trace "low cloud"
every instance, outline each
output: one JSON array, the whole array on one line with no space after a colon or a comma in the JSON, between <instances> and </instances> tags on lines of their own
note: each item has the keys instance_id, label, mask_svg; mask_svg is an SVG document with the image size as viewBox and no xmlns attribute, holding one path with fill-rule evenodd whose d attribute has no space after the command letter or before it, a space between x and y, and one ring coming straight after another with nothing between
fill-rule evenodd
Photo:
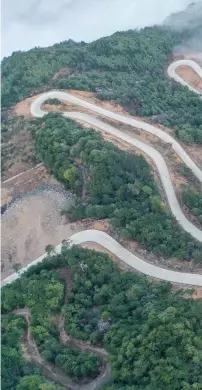
<instances>
[{"instance_id":1,"label":"low cloud","mask_svg":"<svg viewBox=\"0 0 202 390\"><path fill-rule=\"evenodd\" d=\"M190 52L197 52L201 58L202 52L202 1L198 0L187 7L186 13L182 12L170 16L166 19L164 23L168 25L173 29L179 31L185 28L192 28L192 37L186 42L182 45L179 45L174 48L174 52L181 53Z\"/></svg>"},{"instance_id":2,"label":"low cloud","mask_svg":"<svg viewBox=\"0 0 202 390\"><path fill-rule=\"evenodd\" d=\"M138 28L146 26L160 23L171 13L180 11L190 3L190 0L169 0L165 1L159 0L56 0L3 0L2 9L2 57L10 55L13 51L22 50L27 50L36 46L47 46L70 38L79 41L83 40L88 42L103 36L109 35L116 31Z\"/></svg>"}]
</instances>

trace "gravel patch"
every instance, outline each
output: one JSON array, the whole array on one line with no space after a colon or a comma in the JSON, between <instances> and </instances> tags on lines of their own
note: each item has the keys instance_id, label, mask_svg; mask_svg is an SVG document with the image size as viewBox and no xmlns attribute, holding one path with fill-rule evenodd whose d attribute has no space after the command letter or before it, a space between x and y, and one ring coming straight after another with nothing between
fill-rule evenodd
<instances>
[{"instance_id":1,"label":"gravel patch","mask_svg":"<svg viewBox=\"0 0 202 390\"><path fill-rule=\"evenodd\" d=\"M2 219L7 218L10 212L17 211L21 211L24 205L24 203L29 197L38 196L52 200L55 203L56 207L61 209L65 206L67 202L70 203L74 203L75 197L73 193L64 189L64 187L60 185L42 185L38 187L38 188L31 191L27 192L20 196L15 198L8 204L6 209L2 215Z\"/></svg>"},{"instance_id":2,"label":"gravel patch","mask_svg":"<svg viewBox=\"0 0 202 390\"><path fill-rule=\"evenodd\" d=\"M62 208L69 206L74 202L74 196L70 191L66 191L62 186L54 185L42 185L42 186L19 197L12 201L2 216L2 247L1 251L2 259L1 267L2 273L2 278L4 278L13 272L15 266L21 267L26 265L45 252L45 248L48 244L55 245L59 244L64 239L66 239L73 234L71 224L66 224L66 218L60 215Z\"/></svg>"}]
</instances>

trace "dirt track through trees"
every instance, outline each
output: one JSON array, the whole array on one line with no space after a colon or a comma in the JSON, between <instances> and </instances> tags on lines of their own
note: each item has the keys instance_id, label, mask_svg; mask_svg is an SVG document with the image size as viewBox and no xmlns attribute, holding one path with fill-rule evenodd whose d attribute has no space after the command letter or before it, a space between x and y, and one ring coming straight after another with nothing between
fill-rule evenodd
<instances>
[{"instance_id":1,"label":"dirt track through trees","mask_svg":"<svg viewBox=\"0 0 202 390\"><path fill-rule=\"evenodd\" d=\"M42 358L34 341L30 332L30 312L28 308L14 310L12 313L18 315L24 316L27 324L27 331L24 339L22 343L22 349L25 360L31 361L41 368L43 374L46 378L58 383L64 387L69 390L97 390L103 387L111 378L110 367L107 361L108 353L103 349L94 347L80 340L76 340L72 339L69 335L67 335L64 329L64 322L60 320L60 339L61 343L84 352L90 353L94 353L100 356L103 360L103 369L98 377L94 379L90 382L86 384L80 384L73 380L67 375L60 368L55 365L49 363Z\"/></svg>"}]
</instances>

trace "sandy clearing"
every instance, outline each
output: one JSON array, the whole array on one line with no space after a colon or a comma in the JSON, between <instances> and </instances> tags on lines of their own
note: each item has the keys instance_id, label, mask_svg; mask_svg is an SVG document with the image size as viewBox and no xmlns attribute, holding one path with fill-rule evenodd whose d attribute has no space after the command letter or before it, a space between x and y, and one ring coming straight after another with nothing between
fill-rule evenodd
<instances>
[{"instance_id":1,"label":"sandy clearing","mask_svg":"<svg viewBox=\"0 0 202 390\"><path fill-rule=\"evenodd\" d=\"M2 248L1 252L2 258L2 279L13 273L13 264L20 264L22 267L26 265L35 258L42 254L47 244L57 245L58 243L72 235L78 229L70 224L64 225L65 219L60 214L60 209L67 203L67 199L62 192L45 190L36 195L31 195L21 199L10 206L2 216ZM69 196L69 201L71 200L71 196Z\"/></svg>"},{"instance_id":2,"label":"sandy clearing","mask_svg":"<svg viewBox=\"0 0 202 390\"><path fill-rule=\"evenodd\" d=\"M202 287L199 287L195 289L195 291L192 296L193 299L202 299Z\"/></svg>"}]
</instances>

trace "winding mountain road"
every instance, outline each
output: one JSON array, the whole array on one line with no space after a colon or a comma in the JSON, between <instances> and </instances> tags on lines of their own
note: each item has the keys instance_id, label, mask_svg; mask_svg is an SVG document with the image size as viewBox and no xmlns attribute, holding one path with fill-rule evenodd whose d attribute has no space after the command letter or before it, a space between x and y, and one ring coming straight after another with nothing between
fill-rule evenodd
<instances>
[{"instance_id":1,"label":"winding mountain road","mask_svg":"<svg viewBox=\"0 0 202 390\"><path fill-rule=\"evenodd\" d=\"M202 242L202 231L186 219L181 209L176 196L165 160L162 156L156 149L137 140L121 131L117 128L109 125L93 116L84 113L76 112L65 112L64 115L73 119L85 121L91 125L117 137L140 149L148 155L155 163L159 173L168 201L171 210L178 222L185 231L189 233L197 240ZM110 236L103 232L94 230L86 230L73 235L70 239L72 244L80 244L86 242L94 242L103 246L128 265L146 275L167 281L198 286L202 286L202 275L177 272L154 266L144 261L128 251ZM31 112L34 117L42 117L48 113L41 109L41 105L46 99L53 98L57 98L85 108L107 117L140 129L158 137L170 145L177 154L192 171L197 178L202 182L202 171L187 154L179 143L167 133L154 126L143 121L120 115L90 103L64 92L58 91L50 91L39 96L31 105ZM46 255L43 255L21 270L20 273L16 273L4 279L2 285L10 283L16 279L19 275L31 266L43 260ZM175 69L182 64L182 60L174 63L169 66L168 71L169 76L184 85L184 81L175 73ZM202 77L202 71L199 65L193 61L187 60L183 60L183 65L187 65L191 67ZM58 253L61 249L61 244L55 248ZM185 84L193 91L192 86ZM195 89L194 92L199 93Z\"/></svg>"},{"instance_id":2,"label":"winding mountain road","mask_svg":"<svg viewBox=\"0 0 202 390\"><path fill-rule=\"evenodd\" d=\"M161 154L154 148L136 139L114 127L100 120L93 116L75 111L76 112L65 112L64 116L74 119L84 121L95 127L100 129L140 149L152 159L156 165L167 197L170 208L177 221L185 231L189 233L198 241L202 242L202 231L192 224L184 215L177 200L168 169L165 161ZM42 117L48 113L41 109L41 106L44 101L50 98L56 98L78 105L102 115L145 131L157 136L165 142L170 144L173 149L184 162L192 171L197 178L202 182L202 171L187 154L179 143L175 139L165 132L157 127L139 120L134 119L130 117L123 116L105 109L66 93L59 91L50 91L39 96L31 105L31 112L34 117Z\"/></svg>"},{"instance_id":3,"label":"winding mountain road","mask_svg":"<svg viewBox=\"0 0 202 390\"><path fill-rule=\"evenodd\" d=\"M181 66L188 66L192 68L200 77L202 80L202 69L199 64L192 60L179 60L170 64L167 70L168 75L172 78L177 82L181 83L183 86L187 86L190 90L202 96L202 92L200 92L183 79L176 73L176 69Z\"/></svg>"},{"instance_id":4,"label":"winding mountain road","mask_svg":"<svg viewBox=\"0 0 202 390\"><path fill-rule=\"evenodd\" d=\"M102 246L108 250L116 256L125 263L133 268L146 275L159 279L175 283L179 283L196 286L202 286L202 275L198 274L177 272L158 267L154 265L148 263L133 254L126 249L120 244L110 236L106 233L101 231L91 229L79 232L70 237L69 241L70 245L78 245L83 243L90 242L96 243ZM15 280L32 265L35 265L43 260L47 255L46 253L35 260L27 266L21 269L19 272L15 273L3 280L2 286L11 283ZM63 244L59 244L59 245L55 247L55 253L60 253Z\"/></svg>"}]
</instances>

